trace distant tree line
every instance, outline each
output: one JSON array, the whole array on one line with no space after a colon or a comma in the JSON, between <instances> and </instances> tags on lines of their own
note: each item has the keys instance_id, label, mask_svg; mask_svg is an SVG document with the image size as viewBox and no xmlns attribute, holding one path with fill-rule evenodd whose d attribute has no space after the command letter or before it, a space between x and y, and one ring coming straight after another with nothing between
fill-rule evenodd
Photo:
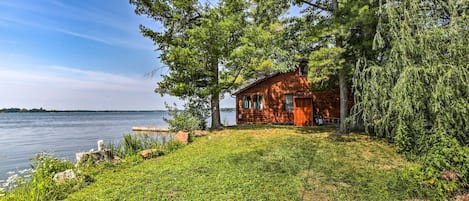
<instances>
[{"instance_id":1,"label":"distant tree line","mask_svg":"<svg viewBox=\"0 0 469 201\"><path fill-rule=\"evenodd\" d=\"M30 109L20 108L6 108L0 109L0 112L3 113L12 113L29 112L29 113L36 112L47 112L47 110L46 110L41 107L42 108L37 109L37 108Z\"/></svg>"},{"instance_id":2,"label":"distant tree line","mask_svg":"<svg viewBox=\"0 0 469 201\"><path fill-rule=\"evenodd\" d=\"M44 112L165 112L168 110L49 110L43 109L42 107L40 108L27 109L25 108L4 108L0 109L0 113L25 113ZM230 112L235 111L235 108L221 108L220 111ZM181 111L183 111L182 108Z\"/></svg>"}]
</instances>

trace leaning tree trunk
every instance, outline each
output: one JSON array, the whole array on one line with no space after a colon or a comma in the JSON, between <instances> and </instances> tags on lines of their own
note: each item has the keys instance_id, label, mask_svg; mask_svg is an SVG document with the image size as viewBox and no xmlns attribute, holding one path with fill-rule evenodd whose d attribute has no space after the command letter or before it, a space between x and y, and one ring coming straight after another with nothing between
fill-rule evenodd
<instances>
[{"instance_id":1,"label":"leaning tree trunk","mask_svg":"<svg viewBox=\"0 0 469 201\"><path fill-rule=\"evenodd\" d=\"M339 133L343 134L347 133L346 123L345 120L347 116L348 112L348 89L346 77L346 73L344 68L343 68L339 70L339 78L340 98L340 122Z\"/></svg>"},{"instance_id":2,"label":"leaning tree trunk","mask_svg":"<svg viewBox=\"0 0 469 201\"><path fill-rule=\"evenodd\" d=\"M220 93L218 87L218 78L219 80L218 71L218 59L213 59L212 63L211 64L211 69L213 77L212 83L214 88L212 89L211 100L211 128L214 129L221 129L222 127L221 122L219 105L220 101Z\"/></svg>"}]
</instances>

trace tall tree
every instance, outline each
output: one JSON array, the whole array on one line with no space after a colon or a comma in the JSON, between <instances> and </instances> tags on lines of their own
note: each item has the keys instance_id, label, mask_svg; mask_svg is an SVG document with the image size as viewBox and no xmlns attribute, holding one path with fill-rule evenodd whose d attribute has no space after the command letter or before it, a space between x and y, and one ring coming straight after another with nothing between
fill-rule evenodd
<instances>
[{"instance_id":1,"label":"tall tree","mask_svg":"<svg viewBox=\"0 0 469 201\"><path fill-rule=\"evenodd\" d=\"M286 20L286 26L281 37L277 39L283 48L280 52L274 55L286 56L296 60L303 58L309 58L310 73L309 74L310 80L316 85L326 85L340 88L340 124L339 133L347 133L346 120L348 113L348 107L349 89L351 89L351 73L355 68L355 64L360 57L372 57L375 53L371 50L373 38L377 22L375 13L378 6L378 1L361 0L357 1L337 0L284 0L279 5L286 5L286 9L292 6L301 6L303 10L301 15L292 17ZM291 60L285 59L281 61L286 61L290 64L284 66L291 66ZM262 5L272 6L268 2ZM267 12L263 13L267 15L272 14Z\"/></svg>"},{"instance_id":2,"label":"tall tree","mask_svg":"<svg viewBox=\"0 0 469 201\"><path fill-rule=\"evenodd\" d=\"M458 184L447 185L447 180L439 183L436 175L440 175L443 170L449 170L457 172L461 186L465 186L469 180L469 66L469 17L468 0L447 1L435 0L416 1L396 0L384 1L380 6L380 21L375 39L374 48L382 51L378 61L371 61L364 59L359 63L354 80L357 88L357 107L362 113L362 118L368 133L394 141L400 151L424 164L423 176L419 178L432 179L437 182L433 187L437 188L442 193L440 200L446 199L447 194L457 190Z\"/></svg>"},{"instance_id":3,"label":"tall tree","mask_svg":"<svg viewBox=\"0 0 469 201\"><path fill-rule=\"evenodd\" d=\"M219 105L221 95L234 89L246 80L255 75L253 66L257 66L263 62L262 54L255 49L268 41L269 33L253 24L249 14L250 4L243 0L222 0L215 6L209 3L203 4L196 0L130 0L130 3L136 6L135 12L139 15L145 15L164 26L163 30L153 30L142 25L140 27L143 35L153 40L160 54L159 58L164 65L169 68L169 75L162 75L163 81L159 82L156 91L161 94L169 94L188 100L198 99L203 100L210 99L211 121L212 128L219 129L221 125Z\"/></svg>"},{"instance_id":4,"label":"tall tree","mask_svg":"<svg viewBox=\"0 0 469 201\"><path fill-rule=\"evenodd\" d=\"M358 105L363 113L363 119L369 132L393 140L397 137L408 140L405 144L416 144L420 137L428 137L425 133L433 132L440 129L453 134L464 144L469 144L468 130L469 96L469 76L468 72L469 52L469 39L467 5L462 1L448 1L431 0L427 1L388 1L380 7L381 18L375 40L375 49L383 49L379 62L374 61L362 60L356 73L357 91L361 91L357 99ZM420 135L411 137L407 135Z\"/></svg>"}]
</instances>

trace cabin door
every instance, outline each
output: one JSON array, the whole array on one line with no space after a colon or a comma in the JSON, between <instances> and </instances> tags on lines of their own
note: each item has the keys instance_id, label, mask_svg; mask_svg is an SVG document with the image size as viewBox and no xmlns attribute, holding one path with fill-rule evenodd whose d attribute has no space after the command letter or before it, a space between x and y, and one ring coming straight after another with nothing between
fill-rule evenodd
<instances>
[{"instance_id":1,"label":"cabin door","mask_svg":"<svg viewBox=\"0 0 469 201\"><path fill-rule=\"evenodd\" d=\"M297 126L312 126L313 124L313 109L312 98L308 98L296 97L294 99L294 125Z\"/></svg>"}]
</instances>

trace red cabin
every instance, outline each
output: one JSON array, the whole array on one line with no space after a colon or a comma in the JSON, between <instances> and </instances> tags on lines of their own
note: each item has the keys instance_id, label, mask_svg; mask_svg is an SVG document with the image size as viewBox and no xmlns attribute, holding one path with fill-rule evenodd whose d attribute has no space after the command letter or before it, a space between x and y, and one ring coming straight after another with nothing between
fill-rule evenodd
<instances>
[{"instance_id":1,"label":"red cabin","mask_svg":"<svg viewBox=\"0 0 469 201\"><path fill-rule=\"evenodd\" d=\"M322 91L311 91L311 84L307 79L307 69L304 67L293 72L285 73L278 73L256 81L234 93L236 97L236 122L238 125L248 123L293 124L297 126L312 126L314 123L314 115L320 115L324 117L325 122L333 122L337 123L340 115L340 98L338 90Z\"/></svg>"}]
</instances>

